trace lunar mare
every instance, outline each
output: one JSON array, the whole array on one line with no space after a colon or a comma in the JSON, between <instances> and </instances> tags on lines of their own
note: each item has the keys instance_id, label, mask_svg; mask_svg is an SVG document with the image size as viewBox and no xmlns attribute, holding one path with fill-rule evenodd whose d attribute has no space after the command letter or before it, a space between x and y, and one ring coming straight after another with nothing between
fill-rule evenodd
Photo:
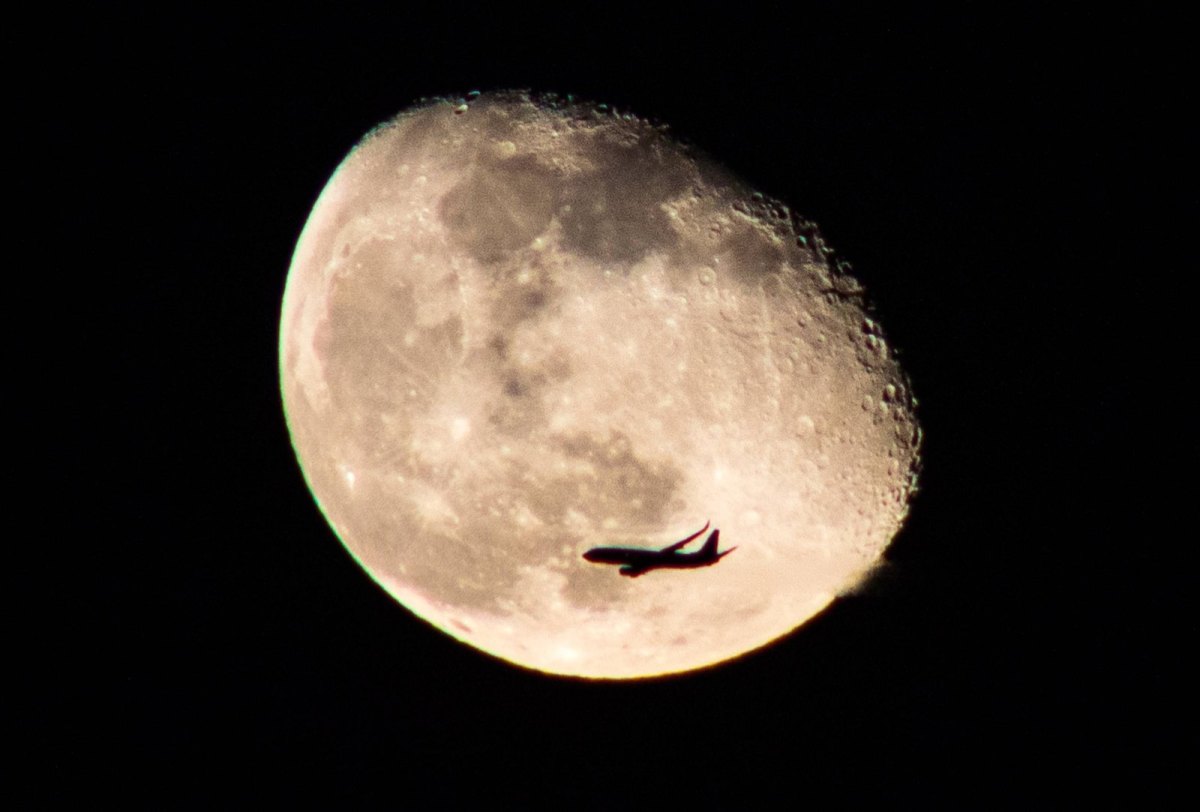
<instances>
[{"instance_id":1,"label":"lunar mare","mask_svg":"<svg viewBox=\"0 0 1200 812\"><path fill-rule=\"evenodd\" d=\"M920 434L908 382L862 300L862 288L829 253L815 228L644 120L584 104L514 92L421 104L370 133L345 159L319 198L298 242L284 296L280 341L282 394L294 447L316 500L344 545L382 587L421 618L465 643L517 664L546 672L601 678L624 678L685 671L729 659L789 633L854 584L874 565L903 521L915 482ZM708 569L660 571L630 580L580 557L594 545L662 546L695 531L708 520L737 552Z\"/></svg>"}]
</instances>

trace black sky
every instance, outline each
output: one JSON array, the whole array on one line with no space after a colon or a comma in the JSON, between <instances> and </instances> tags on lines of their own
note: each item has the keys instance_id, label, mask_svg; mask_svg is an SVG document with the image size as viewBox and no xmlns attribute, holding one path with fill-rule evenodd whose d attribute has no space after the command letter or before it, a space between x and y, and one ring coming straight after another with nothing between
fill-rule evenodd
<instances>
[{"instance_id":1,"label":"black sky","mask_svg":"<svg viewBox=\"0 0 1200 812\"><path fill-rule=\"evenodd\" d=\"M1182 744L1196 739L1167 700L1181 680L1164 643L1182 616L1187 594L1162 586L1159 537L1146 526L1139 484L1157 473L1132 440L1150 371L1137 354L1138 314L1159 294L1151 235L1166 228L1160 211L1182 183L1161 157L1183 137L1166 125L1180 102L1170 26L1144 17L959 4L955 12L873 12L824 3L785 19L750 3L701 3L680 7L587 3L556 9L436 11L433 5L243 15L147 9L73 17L9 39L16 104L29 107L18 153L52 166L51 205L35 211L77 292L56 316L75 351L35 350L30 362L56 395L27 408L57 427L41 459L79 501L57 506L65 531L51 554L87 583L52 590L54 634L31 633L18 722L30 721L26 750L49 777L28 787L35 800L77 791L158 806L307 796L319 786L339 799L442 797L447 809L489 790L493 797L604 809L661 805L733 809L777 795L798 804L829 788L848 804L872 787L905 799L987 798L1009 803L1088 792L1162 791L1180 781ZM520 671L459 645L397 607L342 550L312 502L289 445L276 380L279 305L292 248L317 194L356 139L418 97L508 87L573 93L660 119L764 190L815 220L854 266L913 382L926 435L923 486L881 581L773 647L709 672L636 684L588 684ZM80 776L95 764L107 767L99 784Z\"/></svg>"}]
</instances>

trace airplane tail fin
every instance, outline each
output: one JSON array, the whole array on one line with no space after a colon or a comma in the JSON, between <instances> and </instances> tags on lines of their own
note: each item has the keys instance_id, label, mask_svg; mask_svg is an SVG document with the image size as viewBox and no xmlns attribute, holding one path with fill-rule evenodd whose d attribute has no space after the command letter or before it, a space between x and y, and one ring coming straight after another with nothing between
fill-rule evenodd
<instances>
[{"instance_id":1,"label":"airplane tail fin","mask_svg":"<svg viewBox=\"0 0 1200 812\"><path fill-rule=\"evenodd\" d=\"M702 557L707 558L712 557L716 557L716 552L719 545L719 529L715 529L707 538L700 552Z\"/></svg>"}]
</instances>

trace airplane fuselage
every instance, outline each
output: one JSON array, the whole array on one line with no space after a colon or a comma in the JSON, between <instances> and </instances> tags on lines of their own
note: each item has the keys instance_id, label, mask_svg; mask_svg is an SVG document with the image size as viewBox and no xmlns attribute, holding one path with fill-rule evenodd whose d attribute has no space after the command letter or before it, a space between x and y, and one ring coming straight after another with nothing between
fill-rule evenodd
<instances>
[{"instance_id":1,"label":"airplane fuselage","mask_svg":"<svg viewBox=\"0 0 1200 812\"><path fill-rule=\"evenodd\" d=\"M583 556L588 562L621 565L619 570L622 575L635 577L655 569L689 569L711 566L734 549L718 552L719 540L719 530L713 530L701 549L692 553L683 553L678 550L701 534L708 527L707 523L704 529L663 549L655 550L615 547L599 547L586 551Z\"/></svg>"},{"instance_id":2,"label":"airplane fuselage","mask_svg":"<svg viewBox=\"0 0 1200 812\"><path fill-rule=\"evenodd\" d=\"M709 566L717 562L721 555L705 555L699 552L693 553L672 553L664 554L659 551L610 547L606 548L595 548L586 552L583 558L594 563L631 565L640 568L669 568L682 569Z\"/></svg>"}]
</instances>

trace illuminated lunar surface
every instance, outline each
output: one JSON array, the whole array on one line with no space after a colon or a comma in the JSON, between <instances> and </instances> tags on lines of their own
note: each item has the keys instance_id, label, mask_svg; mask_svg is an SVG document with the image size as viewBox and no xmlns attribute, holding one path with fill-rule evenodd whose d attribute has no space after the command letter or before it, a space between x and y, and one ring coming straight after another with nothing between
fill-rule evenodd
<instances>
[{"instance_id":1,"label":"illuminated lunar surface","mask_svg":"<svg viewBox=\"0 0 1200 812\"><path fill-rule=\"evenodd\" d=\"M565 100L504 93L418 106L372 132L346 158L319 198L298 243L284 296L280 346L283 399L295 450L316 500L344 545L379 584L411 611L460 641L519 665L548 672L602 678L626 678L690 670L734 657L792 631L864 578L902 523L915 481L919 438L909 387L851 275L833 265L815 229L643 119ZM663 546L698 530L709 519L736 551L708 569L654 571L633 580L580 557L594 545Z\"/></svg>"}]
</instances>

